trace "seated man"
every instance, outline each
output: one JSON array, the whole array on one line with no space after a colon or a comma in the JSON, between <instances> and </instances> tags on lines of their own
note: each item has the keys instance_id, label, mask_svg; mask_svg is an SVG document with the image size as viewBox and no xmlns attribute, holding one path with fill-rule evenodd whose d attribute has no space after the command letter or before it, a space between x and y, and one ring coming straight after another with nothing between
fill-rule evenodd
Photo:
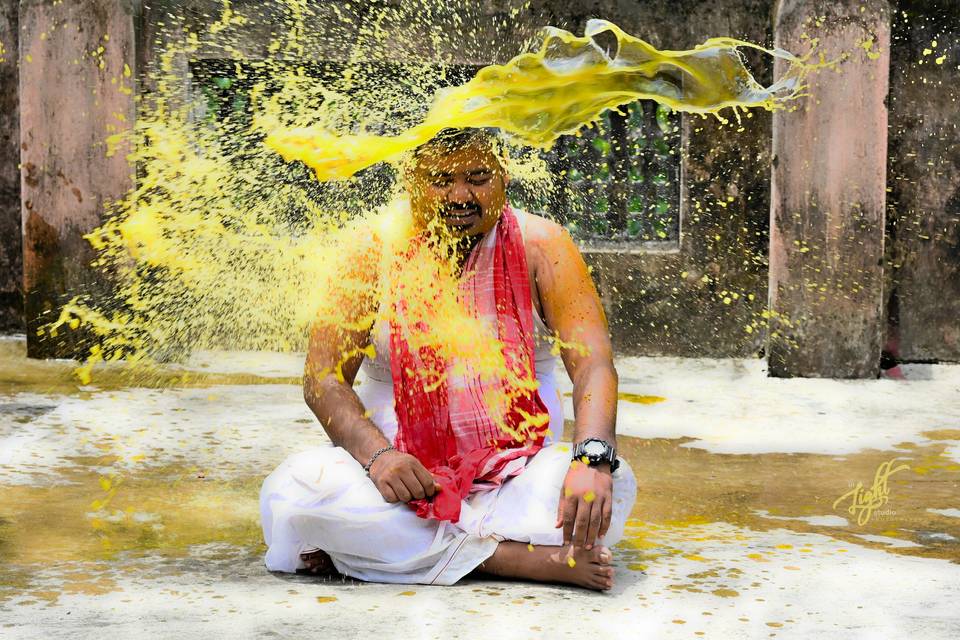
<instances>
[{"instance_id":1,"label":"seated man","mask_svg":"<svg viewBox=\"0 0 960 640\"><path fill-rule=\"evenodd\" d=\"M485 309L498 327L506 359L536 375L537 389L516 394L524 409L506 417L550 426L520 442L492 434L483 389L472 389L473 380L451 376L439 388L418 375L417 349L411 349L392 322L383 319L383 304L367 310L378 318L370 331L316 324L312 330L304 384L305 398L335 445L292 455L265 480L261 493L261 511L269 570L337 572L367 581L450 585L474 571L506 577L575 584L600 591L613 587L611 545L620 540L637 491L633 472L615 453L617 382L605 317L584 261L568 233L552 221L511 208L506 201L507 177L495 135L483 129L445 130L416 150L405 176L414 228L440 227L453 237L460 281L466 309ZM575 422L573 443L558 443L565 422L554 372L551 338L559 338L563 363L572 381ZM352 385L361 366L367 376L356 393ZM375 357L363 356L369 346L375 347Z\"/></svg>"}]
</instances>

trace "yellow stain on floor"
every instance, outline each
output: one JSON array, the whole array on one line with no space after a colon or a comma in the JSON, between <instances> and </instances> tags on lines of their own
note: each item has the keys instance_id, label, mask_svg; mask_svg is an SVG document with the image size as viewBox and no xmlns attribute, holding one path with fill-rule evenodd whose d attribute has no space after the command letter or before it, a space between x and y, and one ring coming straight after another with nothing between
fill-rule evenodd
<instances>
[{"instance_id":1,"label":"yellow stain on floor","mask_svg":"<svg viewBox=\"0 0 960 640\"><path fill-rule=\"evenodd\" d=\"M701 568L675 578L677 588L691 588L720 597L736 597L727 590L743 594L740 577L755 562L774 567L795 547L788 544L754 547L749 534L778 529L827 535L853 545L866 546L886 553L948 559L960 563L960 548L948 536L960 540L960 520L928 511L956 506L960 473L947 455L948 439L896 450L897 457L912 469L889 478L889 516L877 515L863 526L816 526L804 521L763 517L759 512L789 517L845 514L831 505L857 482L871 478L879 464L890 459L892 451L871 450L844 456L809 454L720 454L685 446L692 438L636 438L620 435L617 448L634 471L640 489L623 538L615 548L618 565L637 572L659 570L685 560L696 562ZM263 477L276 463L264 460L263 473L223 481L208 472L199 474L189 459L165 466L143 466L125 472L108 445L103 455L72 457L64 467L53 469L58 484L48 486L0 485L0 601L26 595L33 601L52 601L65 593L107 593L117 588L109 569L120 554L135 557L185 557L197 545L220 543L240 553L258 556L264 552L257 500ZM35 570L49 565L74 566L55 591L34 581ZM717 544L740 547L741 568L717 562L708 549ZM29 392L42 377L46 362L30 375L10 384ZM920 546L895 547L861 537L861 533L910 541ZM715 535L710 527L717 522L736 526L742 533ZM807 557L824 555L816 545L805 543L795 552ZM26 416L15 428L29 429L32 417ZM565 429L567 439L572 435L572 422Z\"/></svg>"},{"instance_id":2,"label":"yellow stain on floor","mask_svg":"<svg viewBox=\"0 0 960 640\"><path fill-rule=\"evenodd\" d=\"M622 392L618 394L618 399L634 403L647 405L660 403L666 401L665 397L650 395L644 395Z\"/></svg>"},{"instance_id":3,"label":"yellow stain on floor","mask_svg":"<svg viewBox=\"0 0 960 640\"><path fill-rule=\"evenodd\" d=\"M921 435L932 440L960 440L960 429L937 429L935 430L930 430L921 432Z\"/></svg>"},{"instance_id":4,"label":"yellow stain on floor","mask_svg":"<svg viewBox=\"0 0 960 640\"><path fill-rule=\"evenodd\" d=\"M170 388L206 388L223 385L293 384L298 386L302 385L302 377L291 376L269 377L246 373L212 373L155 369L151 370L129 368L121 363L108 363L101 365L95 378L90 386L81 385L74 374L77 363L69 360L42 360L26 358L26 342L19 340L0 340L0 394L32 393L66 395L83 397L88 396L91 390L102 391L135 388L165 389Z\"/></svg>"}]
</instances>

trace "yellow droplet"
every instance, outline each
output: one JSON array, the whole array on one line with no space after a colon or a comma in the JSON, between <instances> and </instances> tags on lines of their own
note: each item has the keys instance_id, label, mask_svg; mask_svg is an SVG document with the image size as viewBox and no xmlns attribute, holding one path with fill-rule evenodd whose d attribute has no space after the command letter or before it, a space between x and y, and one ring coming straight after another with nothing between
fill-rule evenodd
<instances>
[{"instance_id":1,"label":"yellow droplet","mask_svg":"<svg viewBox=\"0 0 960 640\"><path fill-rule=\"evenodd\" d=\"M567 562L567 563L570 568L574 568L576 564L576 562L573 557L568 557Z\"/></svg>"},{"instance_id":2,"label":"yellow droplet","mask_svg":"<svg viewBox=\"0 0 960 640\"><path fill-rule=\"evenodd\" d=\"M583 497L585 502L590 502L594 501L596 497L594 492L593 491L589 491L585 493Z\"/></svg>"},{"instance_id":3,"label":"yellow droplet","mask_svg":"<svg viewBox=\"0 0 960 640\"><path fill-rule=\"evenodd\" d=\"M86 385L90 383L91 379L91 374L92 362L88 367L87 365L77 368L76 373L77 377L81 384Z\"/></svg>"},{"instance_id":4,"label":"yellow droplet","mask_svg":"<svg viewBox=\"0 0 960 640\"><path fill-rule=\"evenodd\" d=\"M317 599L316 597L318 603L327 603L337 601L337 598L332 596L317 596Z\"/></svg>"}]
</instances>

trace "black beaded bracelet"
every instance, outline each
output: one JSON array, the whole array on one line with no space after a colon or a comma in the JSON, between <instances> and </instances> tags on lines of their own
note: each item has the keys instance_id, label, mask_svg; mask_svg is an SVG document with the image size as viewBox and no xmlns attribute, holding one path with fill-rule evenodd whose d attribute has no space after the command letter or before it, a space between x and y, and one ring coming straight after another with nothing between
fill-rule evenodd
<instances>
[{"instance_id":1,"label":"black beaded bracelet","mask_svg":"<svg viewBox=\"0 0 960 640\"><path fill-rule=\"evenodd\" d=\"M370 468L374 462L379 456L387 451L395 449L391 444L376 451L373 455L369 462L363 468L365 472L369 475Z\"/></svg>"}]
</instances>

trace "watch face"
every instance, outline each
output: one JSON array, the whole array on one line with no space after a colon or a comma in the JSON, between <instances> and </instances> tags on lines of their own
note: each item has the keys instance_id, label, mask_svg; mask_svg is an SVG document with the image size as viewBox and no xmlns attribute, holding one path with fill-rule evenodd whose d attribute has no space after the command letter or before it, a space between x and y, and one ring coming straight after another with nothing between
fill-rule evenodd
<instances>
[{"instance_id":1,"label":"watch face","mask_svg":"<svg viewBox=\"0 0 960 640\"><path fill-rule=\"evenodd\" d=\"M604 454L606 450L605 444L597 441L592 441L587 443L583 447L583 451L586 455L591 456L600 456Z\"/></svg>"}]
</instances>

